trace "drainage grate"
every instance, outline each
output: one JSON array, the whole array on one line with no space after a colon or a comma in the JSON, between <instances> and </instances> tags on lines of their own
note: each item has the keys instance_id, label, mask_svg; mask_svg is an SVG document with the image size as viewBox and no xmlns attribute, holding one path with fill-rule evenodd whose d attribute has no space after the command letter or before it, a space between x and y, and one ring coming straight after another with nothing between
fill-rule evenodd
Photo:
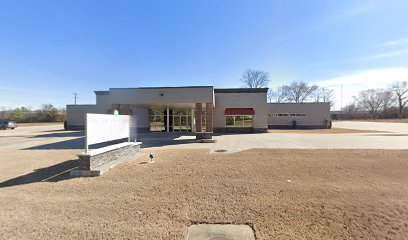
<instances>
[{"instance_id":1,"label":"drainage grate","mask_svg":"<svg viewBox=\"0 0 408 240\"><path fill-rule=\"evenodd\" d=\"M223 149L216 149L218 150L214 150L214 152L227 152L227 150Z\"/></svg>"},{"instance_id":2,"label":"drainage grate","mask_svg":"<svg viewBox=\"0 0 408 240\"><path fill-rule=\"evenodd\" d=\"M255 234L251 227L247 225L220 224L200 224L196 225L193 225L189 227L188 235L186 240L255 240Z\"/></svg>"}]
</instances>

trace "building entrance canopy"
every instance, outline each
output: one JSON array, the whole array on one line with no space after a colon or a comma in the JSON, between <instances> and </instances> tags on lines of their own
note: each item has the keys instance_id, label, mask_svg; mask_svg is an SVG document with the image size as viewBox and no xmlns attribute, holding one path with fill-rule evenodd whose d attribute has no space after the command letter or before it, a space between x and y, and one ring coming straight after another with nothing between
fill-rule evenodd
<instances>
[{"instance_id":1,"label":"building entrance canopy","mask_svg":"<svg viewBox=\"0 0 408 240\"><path fill-rule=\"evenodd\" d=\"M225 111L225 115L255 115L255 112L253 108L226 108Z\"/></svg>"}]
</instances>

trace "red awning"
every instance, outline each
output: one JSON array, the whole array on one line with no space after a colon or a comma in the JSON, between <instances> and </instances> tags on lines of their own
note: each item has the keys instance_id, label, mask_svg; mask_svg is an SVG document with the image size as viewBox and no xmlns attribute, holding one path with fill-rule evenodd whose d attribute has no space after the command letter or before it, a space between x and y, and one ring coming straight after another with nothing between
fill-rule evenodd
<instances>
[{"instance_id":1,"label":"red awning","mask_svg":"<svg viewBox=\"0 0 408 240\"><path fill-rule=\"evenodd\" d=\"M253 108L226 108L225 111L225 115L255 115L255 112Z\"/></svg>"}]
</instances>

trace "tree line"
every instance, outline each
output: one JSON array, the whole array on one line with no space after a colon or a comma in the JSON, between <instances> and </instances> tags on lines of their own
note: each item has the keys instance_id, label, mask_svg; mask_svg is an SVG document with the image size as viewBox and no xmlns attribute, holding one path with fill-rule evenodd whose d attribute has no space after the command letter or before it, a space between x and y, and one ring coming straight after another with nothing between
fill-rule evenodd
<instances>
[{"instance_id":1,"label":"tree line","mask_svg":"<svg viewBox=\"0 0 408 240\"><path fill-rule=\"evenodd\" d=\"M321 102L325 102L334 103L334 93L332 89L329 89L315 85L311 85L306 82L300 81L298 82L294 81L289 84L284 84L279 87L275 89L270 88L268 91L268 102L286 103L290 103ZM266 71L258 70L247 69L242 75L241 80L247 87L252 88L268 88L269 82L270 82L269 75Z\"/></svg>"},{"instance_id":2,"label":"tree line","mask_svg":"<svg viewBox=\"0 0 408 240\"><path fill-rule=\"evenodd\" d=\"M64 109L59 109L55 108L52 104L45 104L38 110L32 110L28 108L24 107L18 107L13 110L5 111L0 111L0 120L20 122L62 122L65 118L66 113Z\"/></svg>"},{"instance_id":3,"label":"tree line","mask_svg":"<svg viewBox=\"0 0 408 240\"><path fill-rule=\"evenodd\" d=\"M379 89L369 89L360 91L358 95L353 97L353 102L342 109L342 110L350 113L367 112L371 118L391 118L395 116L399 118L404 118L404 113L408 112L407 108L408 100L408 83L405 81L396 81L387 88ZM300 81L298 82L295 81L289 84L284 84L275 89L269 89L268 94L268 102L287 103L322 102L329 102L332 106L334 103L334 90L326 88ZM270 80L268 73L262 70L257 70L247 69L242 75L241 80L248 88L268 88Z\"/></svg>"},{"instance_id":4,"label":"tree line","mask_svg":"<svg viewBox=\"0 0 408 240\"><path fill-rule=\"evenodd\" d=\"M371 117L376 118L388 118L392 117L396 113L399 119L403 118L407 111L408 95L408 81L396 81L387 88L373 89L369 89L360 91L358 95L353 97L354 99L352 103L348 105L342 110L352 112L364 111L368 112Z\"/></svg>"}]
</instances>

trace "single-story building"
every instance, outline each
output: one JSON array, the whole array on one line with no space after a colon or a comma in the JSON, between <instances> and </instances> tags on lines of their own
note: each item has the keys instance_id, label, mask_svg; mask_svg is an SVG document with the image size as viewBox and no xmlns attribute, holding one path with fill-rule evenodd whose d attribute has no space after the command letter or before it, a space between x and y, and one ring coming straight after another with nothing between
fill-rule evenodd
<instances>
[{"instance_id":1,"label":"single-story building","mask_svg":"<svg viewBox=\"0 0 408 240\"><path fill-rule=\"evenodd\" d=\"M305 124L322 128L324 121L329 120L329 111L328 104L267 104L267 88L215 88L212 86L190 86L186 87L111 88L107 91L95 91L96 99L96 105L67 105L66 129L84 129L85 113L112 113L116 110L121 114L133 115L136 121L138 131L151 132L171 132L184 131L200 133L225 132L266 132L268 128L278 125L291 127L293 124L287 124L291 119L300 120L298 126ZM284 118L273 117L273 114L289 114L284 122ZM295 114L306 114L303 119ZM309 118L311 121L302 121Z\"/></svg>"}]
</instances>

